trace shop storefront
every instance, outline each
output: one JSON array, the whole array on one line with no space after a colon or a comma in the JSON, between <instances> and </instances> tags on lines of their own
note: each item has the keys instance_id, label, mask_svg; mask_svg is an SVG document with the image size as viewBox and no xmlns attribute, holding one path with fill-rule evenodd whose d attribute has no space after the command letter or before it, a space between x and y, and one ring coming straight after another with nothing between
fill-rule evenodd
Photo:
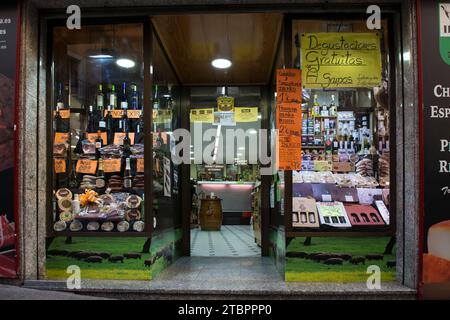
<instances>
[{"instance_id":1,"label":"shop storefront","mask_svg":"<svg viewBox=\"0 0 450 320\"><path fill-rule=\"evenodd\" d=\"M272 292L294 296L317 292L318 285L326 283L330 290L320 291L323 297L348 289L348 294L411 298L419 297L421 285L420 117L419 113L416 3L412 1L380 1L381 17L378 29L368 29L365 0L351 5L332 0L324 4L246 2L195 6L134 1L135 7L119 1L113 6L81 3L81 30L67 28L67 9L37 1L23 1L20 63L18 175L19 277L30 287L65 286L68 268L79 267L83 283L94 293L102 291L89 281L100 280L105 287L111 279L118 293L132 281L143 292L162 279L190 287L207 280L200 270L216 269L216 280L247 283L270 282ZM372 274L380 277L381 289L372 291L367 281ZM294 283L287 292L284 283ZM266 294L255 289L253 296Z\"/></svg>"}]
</instances>

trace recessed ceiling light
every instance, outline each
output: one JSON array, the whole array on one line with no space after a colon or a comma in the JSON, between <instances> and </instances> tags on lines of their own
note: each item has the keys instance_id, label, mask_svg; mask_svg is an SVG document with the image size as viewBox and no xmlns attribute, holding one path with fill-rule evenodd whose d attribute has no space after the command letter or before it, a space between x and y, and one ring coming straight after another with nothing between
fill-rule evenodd
<instances>
[{"instance_id":1,"label":"recessed ceiling light","mask_svg":"<svg viewBox=\"0 0 450 320\"><path fill-rule=\"evenodd\" d=\"M135 66L135 62L129 59L123 58L119 59L116 62L117 65L124 68L131 68Z\"/></svg>"},{"instance_id":2,"label":"recessed ceiling light","mask_svg":"<svg viewBox=\"0 0 450 320\"><path fill-rule=\"evenodd\" d=\"M227 59L219 58L220 59L216 59L211 62L212 66L219 69L226 69L230 67L231 67L232 63L231 61Z\"/></svg>"},{"instance_id":3,"label":"recessed ceiling light","mask_svg":"<svg viewBox=\"0 0 450 320\"><path fill-rule=\"evenodd\" d=\"M95 55L91 55L88 57L95 59L110 59L114 57L112 55L104 54L97 54Z\"/></svg>"}]
</instances>

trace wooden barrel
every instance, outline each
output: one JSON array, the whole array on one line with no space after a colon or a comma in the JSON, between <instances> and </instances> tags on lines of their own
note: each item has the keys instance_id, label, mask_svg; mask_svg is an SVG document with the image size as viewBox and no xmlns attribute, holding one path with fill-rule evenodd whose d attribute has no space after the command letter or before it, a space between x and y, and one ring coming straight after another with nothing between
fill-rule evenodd
<instances>
[{"instance_id":1,"label":"wooden barrel","mask_svg":"<svg viewBox=\"0 0 450 320\"><path fill-rule=\"evenodd\" d=\"M223 217L221 203L221 199L217 198L211 199L212 198L201 199L200 217L199 215L201 230L206 231L220 231Z\"/></svg>"}]
</instances>

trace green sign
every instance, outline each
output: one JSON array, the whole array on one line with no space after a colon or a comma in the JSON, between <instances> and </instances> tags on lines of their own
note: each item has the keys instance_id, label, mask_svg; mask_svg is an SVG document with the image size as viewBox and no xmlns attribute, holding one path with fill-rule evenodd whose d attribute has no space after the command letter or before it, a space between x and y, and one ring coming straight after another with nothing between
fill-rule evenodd
<instances>
[{"instance_id":1,"label":"green sign","mask_svg":"<svg viewBox=\"0 0 450 320\"><path fill-rule=\"evenodd\" d=\"M443 60L446 64L450 65L450 3L439 3L439 39L440 55Z\"/></svg>"}]
</instances>

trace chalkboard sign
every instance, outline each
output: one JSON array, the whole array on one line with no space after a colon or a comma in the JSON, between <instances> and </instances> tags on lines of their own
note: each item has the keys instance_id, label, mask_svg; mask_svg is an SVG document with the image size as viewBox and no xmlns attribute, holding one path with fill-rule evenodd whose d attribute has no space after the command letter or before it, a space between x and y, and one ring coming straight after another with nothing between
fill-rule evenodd
<instances>
[{"instance_id":1,"label":"chalkboard sign","mask_svg":"<svg viewBox=\"0 0 450 320\"><path fill-rule=\"evenodd\" d=\"M381 63L380 40L378 33L306 33L301 36L302 66L302 84L304 88L320 88L325 89L330 88L343 88L374 87L380 85L381 81Z\"/></svg>"}]
</instances>

